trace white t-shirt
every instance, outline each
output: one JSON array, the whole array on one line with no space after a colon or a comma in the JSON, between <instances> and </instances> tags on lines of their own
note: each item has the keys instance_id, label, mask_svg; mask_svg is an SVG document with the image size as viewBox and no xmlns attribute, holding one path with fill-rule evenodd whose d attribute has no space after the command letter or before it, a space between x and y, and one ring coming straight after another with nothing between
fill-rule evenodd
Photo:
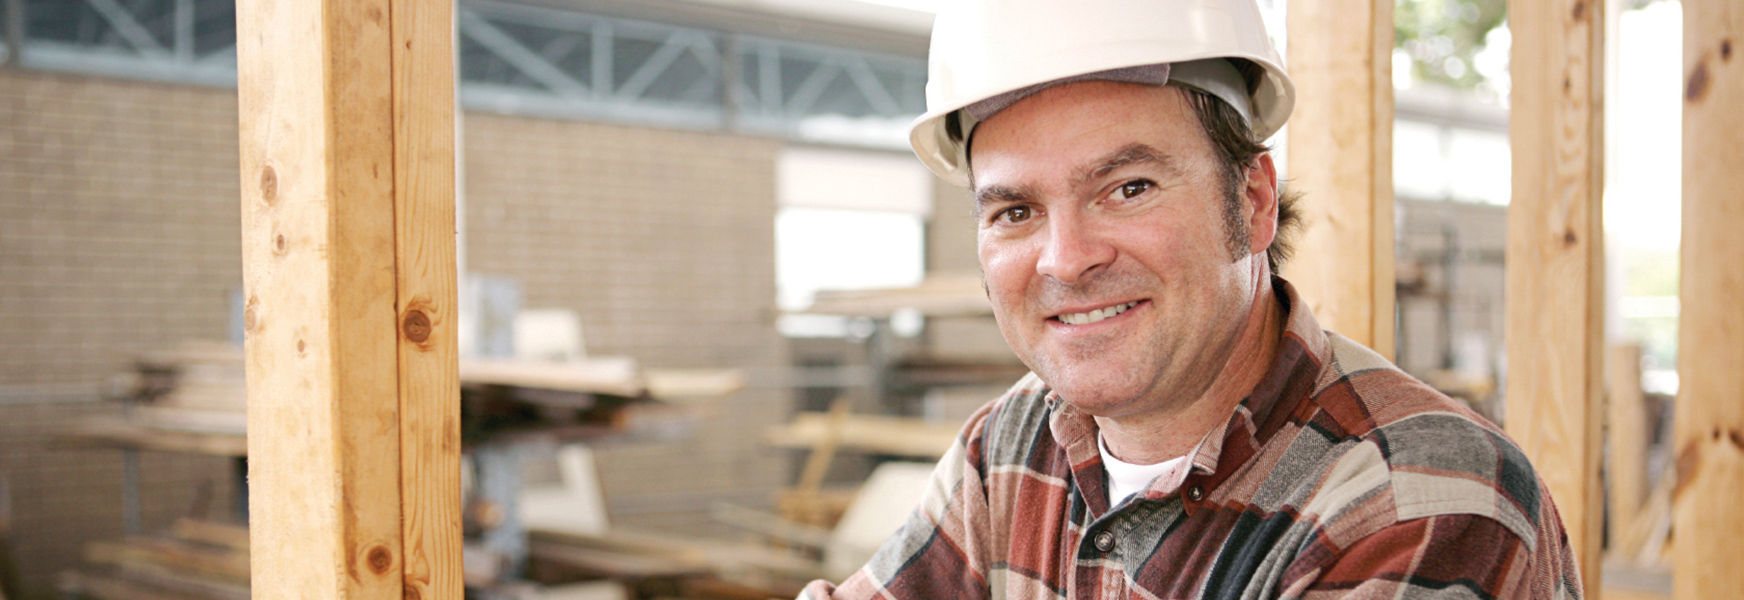
<instances>
[{"instance_id":1,"label":"white t-shirt","mask_svg":"<svg viewBox=\"0 0 1744 600\"><path fill-rule=\"evenodd\" d=\"M1144 465L1128 463L1115 458L1108 449L1105 440L1098 434L1098 445L1104 467L1108 476L1109 490L1109 506L1113 507L1118 505L1128 497L1146 489L1153 480L1186 460L1185 456L1154 464Z\"/></svg>"}]
</instances>

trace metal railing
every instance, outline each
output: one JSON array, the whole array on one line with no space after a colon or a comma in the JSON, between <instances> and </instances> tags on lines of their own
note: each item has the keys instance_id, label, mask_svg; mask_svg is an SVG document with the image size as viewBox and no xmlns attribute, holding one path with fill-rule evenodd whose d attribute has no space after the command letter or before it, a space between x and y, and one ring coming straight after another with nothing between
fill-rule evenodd
<instances>
[{"instance_id":1,"label":"metal railing","mask_svg":"<svg viewBox=\"0 0 1744 600\"><path fill-rule=\"evenodd\" d=\"M716 130L877 147L904 147L906 124L923 110L924 59L900 56L494 0L462 0L457 9L461 102L467 109L568 119L594 119L665 127ZM4 5L1 54L7 64L35 69L213 86L235 86L235 0L0 0Z\"/></svg>"}]
</instances>

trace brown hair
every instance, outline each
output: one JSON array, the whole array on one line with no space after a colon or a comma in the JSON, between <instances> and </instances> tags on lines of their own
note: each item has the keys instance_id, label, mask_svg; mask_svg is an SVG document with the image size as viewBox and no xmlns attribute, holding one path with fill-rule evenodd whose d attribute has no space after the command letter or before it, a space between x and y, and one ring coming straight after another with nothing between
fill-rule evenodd
<instances>
[{"instance_id":1,"label":"brown hair","mask_svg":"<svg viewBox=\"0 0 1744 600\"><path fill-rule=\"evenodd\" d=\"M1181 88L1215 150L1218 157L1226 190L1225 217L1229 248L1237 259L1248 253L1248 230L1241 216L1241 194L1247 170L1254 166L1259 155L1270 149L1262 143L1254 140L1252 130L1246 119L1226 102L1210 94L1195 89ZM1278 193L1277 232L1266 253L1271 273L1275 275L1292 254L1295 235L1302 227L1302 217L1298 203L1302 194L1285 190L1281 184Z\"/></svg>"}]
</instances>

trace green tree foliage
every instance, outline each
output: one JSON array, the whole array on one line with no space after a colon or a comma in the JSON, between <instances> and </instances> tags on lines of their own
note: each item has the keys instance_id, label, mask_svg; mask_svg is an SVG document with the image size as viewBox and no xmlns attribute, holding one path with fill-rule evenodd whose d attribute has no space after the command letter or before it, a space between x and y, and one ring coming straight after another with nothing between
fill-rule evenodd
<instances>
[{"instance_id":1,"label":"green tree foliage","mask_svg":"<svg viewBox=\"0 0 1744 600\"><path fill-rule=\"evenodd\" d=\"M1474 56L1485 47L1488 34L1504 22L1506 14L1505 0L1398 0L1395 6L1395 48L1403 49L1412 58L1412 76L1419 80L1435 82L1460 88L1473 88L1484 82L1484 77L1475 66Z\"/></svg>"}]
</instances>

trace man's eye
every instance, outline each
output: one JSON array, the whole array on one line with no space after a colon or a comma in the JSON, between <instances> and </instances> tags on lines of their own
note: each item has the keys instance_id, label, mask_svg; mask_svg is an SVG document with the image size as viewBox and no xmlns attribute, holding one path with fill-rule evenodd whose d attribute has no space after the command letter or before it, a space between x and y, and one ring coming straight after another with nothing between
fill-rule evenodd
<instances>
[{"instance_id":1,"label":"man's eye","mask_svg":"<svg viewBox=\"0 0 1744 600\"><path fill-rule=\"evenodd\" d=\"M996 220L1006 223L1019 223L1027 220L1034 215L1028 206L1014 206L1000 211L996 216Z\"/></svg>"},{"instance_id":2,"label":"man's eye","mask_svg":"<svg viewBox=\"0 0 1744 600\"><path fill-rule=\"evenodd\" d=\"M1129 199L1140 195L1154 187L1154 183L1147 180L1135 180L1121 185L1115 192L1117 199Z\"/></svg>"}]
</instances>

